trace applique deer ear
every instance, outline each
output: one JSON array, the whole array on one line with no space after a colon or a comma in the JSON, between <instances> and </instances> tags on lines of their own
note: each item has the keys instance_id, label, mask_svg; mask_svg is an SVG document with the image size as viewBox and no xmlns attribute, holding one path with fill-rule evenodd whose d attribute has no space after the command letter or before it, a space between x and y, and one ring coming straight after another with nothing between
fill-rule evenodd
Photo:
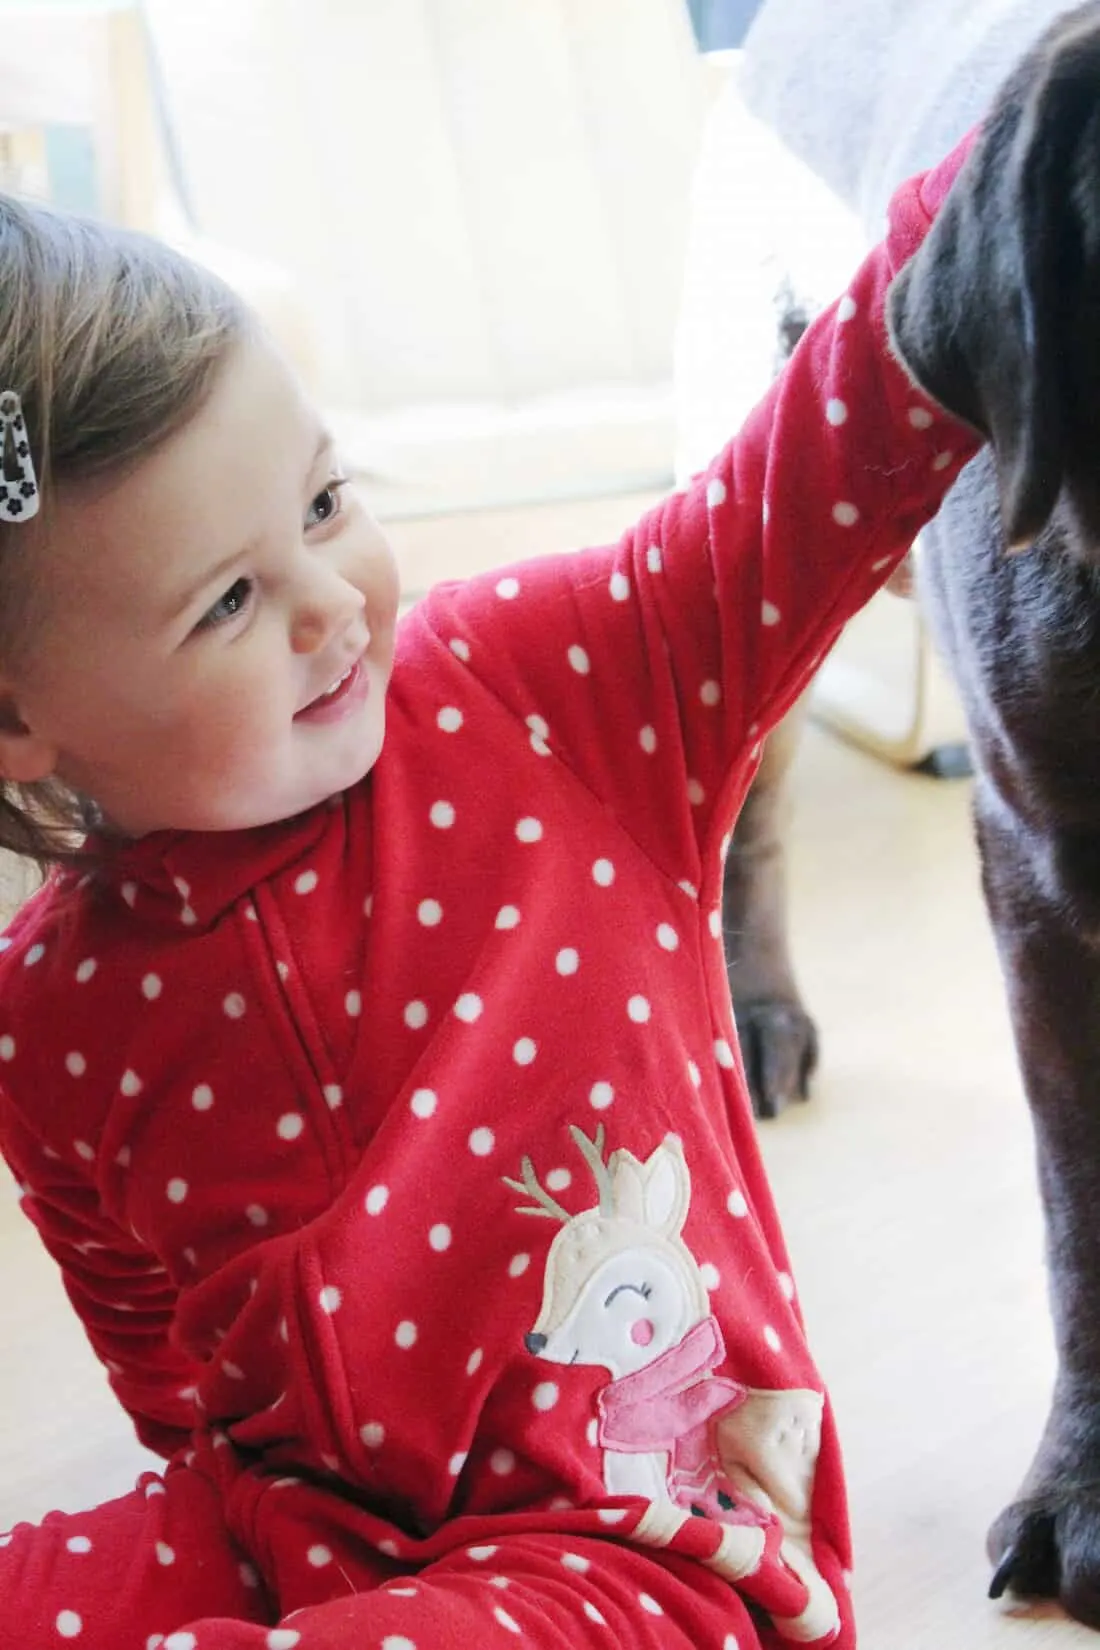
<instances>
[{"instance_id":1,"label":"applique deer ear","mask_svg":"<svg viewBox=\"0 0 1100 1650\"><path fill-rule=\"evenodd\" d=\"M642 1167L645 1224L670 1236L678 1236L687 1217L690 1201L690 1180L680 1141L670 1134L654 1151Z\"/></svg>"}]
</instances>

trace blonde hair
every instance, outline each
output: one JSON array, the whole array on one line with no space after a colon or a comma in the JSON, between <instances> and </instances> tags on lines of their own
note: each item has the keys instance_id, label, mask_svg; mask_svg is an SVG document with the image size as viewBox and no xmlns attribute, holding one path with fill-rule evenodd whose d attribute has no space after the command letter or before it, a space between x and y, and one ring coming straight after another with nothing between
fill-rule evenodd
<instances>
[{"instance_id":1,"label":"blonde hair","mask_svg":"<svg viewBox=\"0 0 1100 1650\"><path fill-rule=\"evenodd\" d=\"M0 391L15 390L21 398L46 521L53 488L132 466L183 426L205 400L221 363L254 324L244 303L222 280L156 240L97 222L51 212L0 196ZM55 780L24 786L0 779L0 845L45 866L71 858L88 824L87 805ZM0 525L0 664L34 642L29 586L34 576L18 554L19 534L31 530L17 523Z\"/></svg>"}]
</instances>

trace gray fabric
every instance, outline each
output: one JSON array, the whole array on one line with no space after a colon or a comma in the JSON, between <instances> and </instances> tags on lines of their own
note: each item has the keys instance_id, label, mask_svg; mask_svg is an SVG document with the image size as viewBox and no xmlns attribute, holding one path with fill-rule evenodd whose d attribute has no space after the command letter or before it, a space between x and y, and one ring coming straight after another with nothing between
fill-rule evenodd
<instances>
[{"instance_id":1,"label":"gray fabric","mask_svg":"<svg viewBox=\"0 0 1100 1650\"><path fill-rule=\"evenodd\" d=\"M983 114L1000 82L1052 19L1070 9L1062 0L766 0L746 37L741 89L747 106L857 214L870 238L878 239L882 217L893 189L906 177L936 163Z\"/></svg>"}]
</instances>

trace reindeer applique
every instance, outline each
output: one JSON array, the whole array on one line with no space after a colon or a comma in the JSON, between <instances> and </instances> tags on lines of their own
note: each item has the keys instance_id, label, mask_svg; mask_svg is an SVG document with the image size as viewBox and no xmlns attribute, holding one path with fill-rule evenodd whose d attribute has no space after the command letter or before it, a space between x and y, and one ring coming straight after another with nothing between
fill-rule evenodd
<instances>
[{"instance_id":1,"label":"reindeer applique","mask_svg":"<svg viewBox=\"0 0 1100 1650\"><path fill-rule=\"evenodd\" d=\"M569 1131L597 1186L597 1203L572 1215L540 1185L531 1158L522 1158L520 1179L505 1183L531 1200L517 1211L561 1222L546 1258L542 1307L524 1342L530 1354L553 1363L601 1366L611 1378L596 1398L605 1487L612 1496L639 1496L649 1504L632 1536L655 1546L669 1546L697 1519L707 1519L716 1539L703 1560L770 1612L781 1635L798 1643L827 1642L840 1627L835 1597L811 1557L810 1510L824 1399L816 1391L756 1391L714 1371L725 1360L725 1347L698 1263L681 1237L692 1197L690 1176L679 1139L669 1134L644 1162L620 1147L604 1160L605 1131L601 1125L592 1141L576 1126Z\"/></svg>"}]
</instances>

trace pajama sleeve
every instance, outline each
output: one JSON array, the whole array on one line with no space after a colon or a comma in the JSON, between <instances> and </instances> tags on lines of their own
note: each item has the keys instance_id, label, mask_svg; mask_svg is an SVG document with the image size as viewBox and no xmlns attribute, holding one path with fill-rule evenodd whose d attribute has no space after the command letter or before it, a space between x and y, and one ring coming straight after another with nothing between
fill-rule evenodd
<instances>
[{"instance_id":1,"label":"pajama sleeve","mask_svg":"<svg viewBox=\"0 0 1100 1650\"><path fill-rule=\"evenodd\" d=\"M419 617L489 693L527 721L535 743L562 760L675 879L697 882L699 857L725 833L758 759L760 740L796 698L849 617L869 599L910 547L979 443L975 433L952 420L915 388L887 343L884 308L889 282L920 244L969 149L970 138L934 171L905 185L892 201L887 237L857 271L846 293L811 326L784 372L738 434L691 485L654 509L615 546L551 557L432 593Z\"/></svg>"},{"instance_id":2,"label":"pajama sleeve","mask_svg":"<svg viewBox=\"0 0 1100 1650\"><path fill-rule=\"evenodd\" d=\"M83 1325L94 1352L105 1367L113 1391L132 1420L141 1444L168 1458L188 1441L195 1414L190 1394L200 1372L173 1342L170 1333L178 1292L162 1266L134 1236L123 1231L103 1213L97 1190L38 1142L0 1094L0 1122L7 1161L18 1182L23 1209L37 1229L48 1252L60 1268L63 1285Z\"/></svg>"}]
</instances>

